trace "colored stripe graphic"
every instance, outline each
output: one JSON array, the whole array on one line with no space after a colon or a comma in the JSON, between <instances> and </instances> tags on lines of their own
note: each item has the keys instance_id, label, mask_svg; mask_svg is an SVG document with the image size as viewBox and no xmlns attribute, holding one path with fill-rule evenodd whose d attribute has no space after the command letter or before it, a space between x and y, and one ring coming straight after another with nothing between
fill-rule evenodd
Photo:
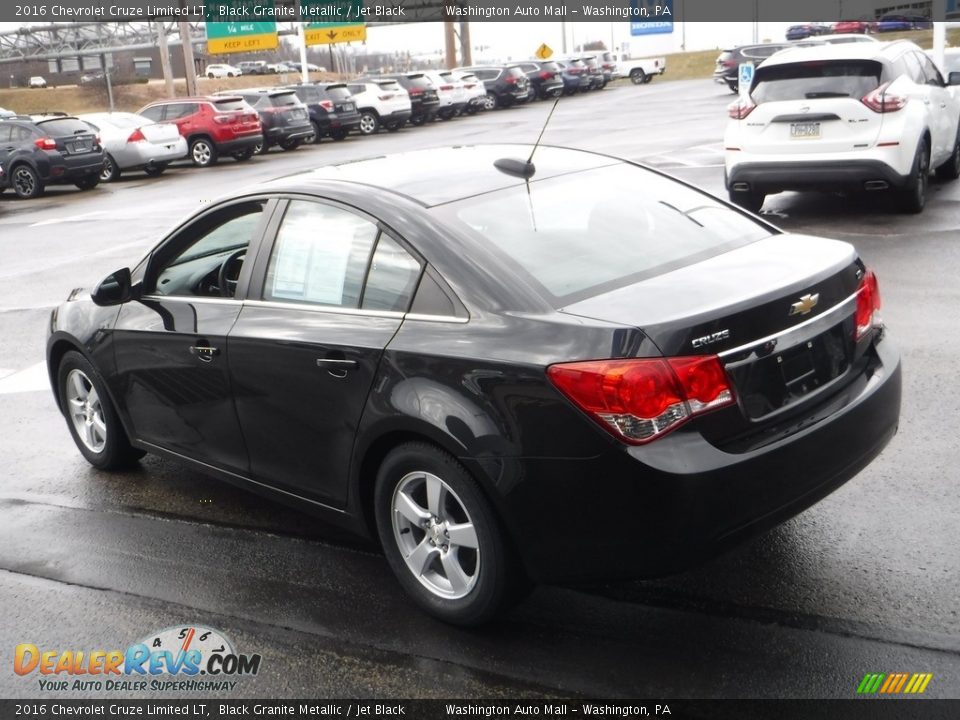
<instances>
[{"instance_id":1,"label":"colored stripe graphic","mask_svg":"<svg viewBox=\"0 0 960 720\"><path fill-rule=\"evenodd\" d=\"M933 677L933 673L867 673L863 677L856 690L857 694L923 694Z\"/></svg>"}]
</instances>

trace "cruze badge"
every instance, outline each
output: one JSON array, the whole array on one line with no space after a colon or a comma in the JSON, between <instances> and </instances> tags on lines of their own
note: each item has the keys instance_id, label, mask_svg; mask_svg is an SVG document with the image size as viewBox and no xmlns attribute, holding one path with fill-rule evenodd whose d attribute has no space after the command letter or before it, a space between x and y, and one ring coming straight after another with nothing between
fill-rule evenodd
<instances>
[{"instance_id":1,"label":"cruze badge","mask_svg":"<svg viewBox=\"0 0 960 720\"><path fill-rule=\"evenodd\" d=\"M798 302L792 304L789 312L789 316L800 315L804 315L810 313L813 308L818 304L819 298L819 293L814 294L808 294L801 297Z\"/></svg>"},{"instance_id":2,"label":"cruze badge","mask_svg":"<svg viewBox=\"0 0 960 720\"><path fill-rule=\"evenodd\" d=\"M691 343L694 348L699 348L730 338L730 333L729 329L724 329L717 332L693 339Z\"/></svg>"}]
</instances>

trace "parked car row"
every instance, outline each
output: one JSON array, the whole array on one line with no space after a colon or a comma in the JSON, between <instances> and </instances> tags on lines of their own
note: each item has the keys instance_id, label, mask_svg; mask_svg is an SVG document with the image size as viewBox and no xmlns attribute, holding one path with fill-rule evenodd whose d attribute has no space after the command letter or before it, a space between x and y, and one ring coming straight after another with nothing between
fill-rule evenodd
<instances>
[{"instance_id":1,"label":"parked car row","mask_svg":"<svg viewBox=\"0 0 960 720\"><path fill-rule=\"evenodd\" d=\"M371 135L382 129L393 133L408 124L416 126L493 109L600 89L619 75L615 59L607 54L571 56L561 60L533 60L501 65L369 75L346 82L323 82L226 90L205 96L168 98L151 102L136 113L100 112L71 117L63 113L46 116L22 116L0 110L0 191L9 186L21 198L38 197L47 185L71 183L85 190L117 179L127 171L141 171L151 176L161 175L170 163L186 158L198 167L208 167L227 157L241 163L276 146L287 152L329 138L340 142L350 134ZM253 71L248 62L246 68L212 63L206 70L226 76L267 73L266 64L256 66L265 72Z\"/></svg>"},{"instance_id":2,"label":"parked car row","mask_svg":"<svg viewBox=\"0 0 960 720\"><path fill-rule=\"evenodd\" d=\"M831 25L820 23L804 23L790 26L786 32L786 40L795 40L828 34L847 34L851 33L860 34L928 29L932 27L932 22L929 17L921 15L885 14L878 20L852 20L835 22Z\"/></svg>"}]
</instances>

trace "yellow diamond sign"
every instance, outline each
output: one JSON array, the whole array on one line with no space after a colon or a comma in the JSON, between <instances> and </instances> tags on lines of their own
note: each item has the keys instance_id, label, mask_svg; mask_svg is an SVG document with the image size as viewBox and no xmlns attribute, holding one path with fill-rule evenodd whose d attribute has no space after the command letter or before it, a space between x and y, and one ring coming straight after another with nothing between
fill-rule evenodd
<instances>
[{"instance_id":1,"label":"yellow diamond sign","mask_svg":"<svg viewBox=\"0 0 960 720\"><path fill-rule=\"evenodd\" d=\"M548 60L553 54L553 50L543 42L536 51L535 54L536 57L542 60Z\"/></svg>"}]
</instances>

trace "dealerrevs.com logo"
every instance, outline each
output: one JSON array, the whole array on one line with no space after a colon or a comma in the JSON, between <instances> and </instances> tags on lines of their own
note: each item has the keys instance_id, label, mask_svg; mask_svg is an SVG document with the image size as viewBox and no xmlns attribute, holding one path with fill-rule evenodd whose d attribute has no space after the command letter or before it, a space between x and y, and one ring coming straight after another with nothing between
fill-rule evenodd
<instances>
[{"instance_id":1,"label":"dealerrevs.com logo","mask_svg":"<svg viewBox=\"0 0 960 720\"><path fill-rule=\"evenodd\" d=\"M146 636L124 650L102 650L48 649L29 643L17 644L14 654L14 672L19 676L36 677L41 691L106 691L110 692L165 691L233 691L241 677L257 675L262 659L260 654L238 654L229 640L220 631L200 626L169 627Z\"/></svg>"},{"instance_id":2,"label":"dealerrevs.com logo","mask_svg":"<svg viewBox=\"0 0 960 720\"><path fill-rule=\"evenodd\" d=\"M857 688L857 694L900 695L924 694L933 677L933 673L913 673L898 672L894 673L866 673Z\"/></svg>"}]
</instances>

